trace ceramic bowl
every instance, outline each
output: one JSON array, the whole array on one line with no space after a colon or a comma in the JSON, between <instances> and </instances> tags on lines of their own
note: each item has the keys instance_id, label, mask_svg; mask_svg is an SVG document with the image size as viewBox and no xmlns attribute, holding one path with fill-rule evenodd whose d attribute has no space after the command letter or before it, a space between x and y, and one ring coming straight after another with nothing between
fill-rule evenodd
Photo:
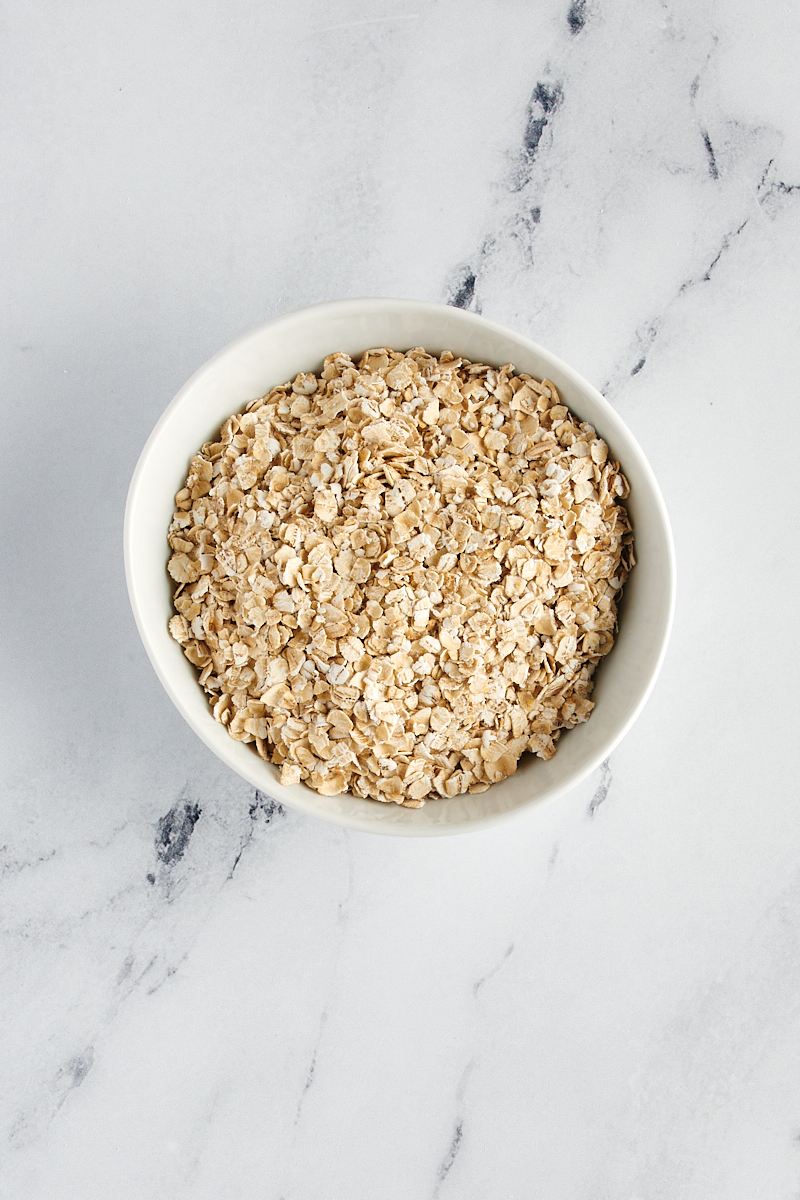
<instances>
[{"instance_id":1,"label":"ceramic bowl","mask_svg":"<svg viewBox=\"0 0 800 1200\"><path fill-rule=\"evenodd\" d=\"M185 720L214 753L254 787L285 805L344 827L402 836L444 835L487 828L568 791L598 767L631 727L651 691L664 656L672 620L675 586L674 552L668 516L652 470L632 434L601 394L569 366L530 340L477 315L447 306L396 299L361 299L324 303L279 317L238 338L203 365L179 391L155 427L141 455L130 486L125 517L125 565L130 598L140 635L158 677ZM355 356L375 345L404 350L419 345L436 354L445 350L496 366L511 361L517 370L553 380L570 410L596 428L631 483L628 507L634 529L637 563L624 590L616 646L598 668L593 698L597 704L589 721L562 735L556 755L548 762L525 754L515 775L480 794L433 800L417 811L350 796L323 797L304 785L281 786L277 768L259 758L253 747L233 740L212 715L194 670L168 632L173 585L167 573L167 530L190 459L227 417L300 371L317 371L326 355L339 349Z\"/></svg>"}]
</instances>

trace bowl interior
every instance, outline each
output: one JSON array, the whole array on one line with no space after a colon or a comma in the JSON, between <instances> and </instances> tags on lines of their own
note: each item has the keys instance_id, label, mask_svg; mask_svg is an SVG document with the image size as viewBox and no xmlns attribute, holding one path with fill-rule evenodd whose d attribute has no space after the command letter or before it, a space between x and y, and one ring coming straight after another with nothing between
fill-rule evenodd
<instances>
[{"instance_id":1,"label":"bowl interior","mask_svg":"<svg viewBox=\"0 0 800 1200\"><path fill-rule=\"evenodd\" d=\"M652 688L666 648L674 601L674 557L667 515L655 478L636 440L604 398L572 369L534 343L480 317L450 307L399 300L356 300L319 305L273 320L236 340L205 364L179 392L158 423L144 449L130 486L125 523L125 558L129 592L139 631L157 674L174 703L198 735L224 761L259 790L292 807L342 825L368 831L413 835L452 833L491 825L525 806L563 792L597 767L630 727ZM276 768L260 759L251 746L234 741L213 718L195 672L166 629L172 611L172 583L166 572L168 525L191 458L227 417L299 371L318 370L325 355L340 349L354 356L381 344L401 351L419 345L436 354L446 350L495 365L512 362L517 370L553 380L571 411L597 428L630 481L631 493L627 503L634 529L637 564L625 587L620 631L613 650L598 669L593 697L597 704L589 721L562 735L557 754L548 763L525 754L515 775L480 794L430 801L420 810L411 810L350 796L323 797L304 785L282 787Z\"/></svg>"}]
</instances>

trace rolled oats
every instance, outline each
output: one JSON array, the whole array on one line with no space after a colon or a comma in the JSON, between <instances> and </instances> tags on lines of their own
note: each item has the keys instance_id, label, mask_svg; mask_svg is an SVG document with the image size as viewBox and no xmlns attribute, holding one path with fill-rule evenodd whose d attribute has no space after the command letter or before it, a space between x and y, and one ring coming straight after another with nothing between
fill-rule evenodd
<instances>
[{"instance_id":1,"label":"rolled oats","mask_svg":"<svg viewBox=\"0 0 800 1200\"><path fill-rule=\"evenodd\" d=\"M552 382L444 354L376 348L365 352L357 366L342 352L328 356L319 375L303 372L230 418L193 459L169 529L170 574L177 585L169 631L196 668L218 722L279 767L283 784L304 782L325 796L342 792L418 809L429 799L481 791L514 773L524 751L551 758L561 731L589 718L594 668L614 643L617 600L633 562L632 535L624 504L629 485L593 428L571 416Z\"/></svg>"}]
</instances>

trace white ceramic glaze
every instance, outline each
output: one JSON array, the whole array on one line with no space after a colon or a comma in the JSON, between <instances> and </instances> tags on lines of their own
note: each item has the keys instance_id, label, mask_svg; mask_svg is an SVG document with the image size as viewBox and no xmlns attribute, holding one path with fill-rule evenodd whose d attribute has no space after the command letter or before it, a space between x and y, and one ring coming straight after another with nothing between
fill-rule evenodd
<instances>
[{"instance_id":1,"label":"white ceramic glaze","mask_svg":"<svg viewBox=\"0 0 800 1200\"><path fill-rule=\"evenodd\" d=\"M667 646L674 605L675 581L674 551L667 513L655 477L637 441L602 395L575 371L535 343L478 315L448 306L398 299L361 299L320 304L281 316L239 337L202 366L180 390L155 427L141 455L130 486L125 517L125 565L131 603L144 645L164 688L187 722L220 759L262 792L295 809L352 829L408 836L441 835L485 828L574 786L606 758L635 721L655 682ZM194 670L167 631L173 586L166 572L166 532L190 458L226 417L299 371L316 371L325 355L340 349L354 356L375 345L404 349L419 345L436 354L446 349L469 358L498 365L512 361L517 370L552 379L572 411L596 427L621 465L632 487L628 505L634 528L637 564L624 590L619 635L613 650L597 671L591 720L561 736L556 756L547 763L526 754L516 774L482 794L429 801L420 811L344 795L324 798L304 785L282 787L277 768L261 760L251 746L234 741L213 717Z\"/></svg>"}]
</instances>

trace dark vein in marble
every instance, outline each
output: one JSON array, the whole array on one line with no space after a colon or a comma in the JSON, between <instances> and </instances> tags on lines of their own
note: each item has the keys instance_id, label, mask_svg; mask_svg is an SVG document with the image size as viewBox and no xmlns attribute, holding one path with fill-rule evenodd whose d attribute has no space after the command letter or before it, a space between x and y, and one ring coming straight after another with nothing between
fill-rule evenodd
<instances>
[{"instance_id":1,"label":"dark vein in marble","mask_svg":"<svg viewBox=\"0 0 800 1200\"><path fill-rule=\"evenodd\" d=\"M250 808L250 813L251 819L255 819L260 812L263 816L263 822L266 826L270 824L275 820L285 816L285 810L281 804L256 788L254 796L254 801Z\"/></svg>"},{"instance_id":2,"label":"dark vein in marble","mask_svg":"<svg viewBox=\"0 0 800 1200\"><path fill-rule=\"evenodd\" d=\"M349 913L349 906L354 893L354 864L351 840L347 830L343 830L344 839L348 868L348 885L346 894L338 904L337 917L337 924L345 936ZM298 1125L306 1095L314 1081L319 1050L328 1016L328 1012L326 1008L321 1015L317 1039L313 1051L305 1083L298 1103L294 1125ZM340 940L339 945L335 958L337 965L340 957L342 941Z\"/></svg>"},{"instance_id":3,"label":"dark vein in marble","mask_svg":"<svg viewBox=\"0 0 800 1200\"><path fill-rule=\"evenodd\" d=\"M760 207L773 216L777 208L777 202L784 199L800 195L800 184L789 184L779 178L770 178L775 162L773 157L766 165L756 190L756 197Z\"/></svg>"},{"instance_id":4,"label":"dark vein in marble","mask_svg":"<svg viewBox=\"0 0 800 1200\"><path fill-rule=\"evenodd\" d=\"M731 243L739 236L749 222L749 218L745 218L738 228L730 233L724 236L719 250L711 262L700 280L696 280L690 281L681 287L681 292L685 291L689 287L698 282L709 282L711 278L712 273L723 256L730 247Z\"/></svg>"},{"instance_id":5,"label":"dark vein in marble","mask_svg":"<svg viewBox=\"0 0 800 1200\"><path fill-rule=\"evenodd\" d=\"M107 1025L135 989L141 986L150 997L175 975L189 956L196 937L195 928L182 929L179 921L177 930L170 925L165 938L161 922L165 909L159 908L157 912L146 917L134 932L135 943L117 971L113 984L114 995L110 1013L101 1024ZM186 857L186 850L201 814L201 806L181 798L156 824L155 841L158 863L157 873L150 872L147 877L150 884L163 883L168 904L173 901L172 890L182 882L175 879L175 864ZM94 1065L94 1047L90 1044L79 1054L65 1062L53 1075L44 1102L19 1115L9 1133L14 1144L27 1144L61 1107L70 1093L84 1082ZM282 805L262 793L256 792L250 808L251 823L269 825L285 814ZM113 907L119 898L141 889L141 885L131 884L94 909L87 910L78 920ZM174 932L189 943L176 962L163 969L164 956L171 953ZM159 949L155 952L147 943L158 940ZM11 867L22 867L34 864L12 862ZM93 843L100 846L110 845L110 841ZM55 851L41 859L54 857ZM111 839L120 831L115 829Z\"/></svg>"},{"instance_id":6,"label":"dark vein in marble","mask_svg":"<svg viewBox=\"0 0 800 1200\"><path fill-rule=\"evenodd\" d=\"M183 857L197 822L201 815L202 811L199 805L184 801L178 801L158 822L155 843L157 856L165 865L170 866Z\"/></svg>"},{"instance_id":7,"label":"dark vein in marble","mask_svg":"<svg viewBox=\"0 0 800 1200\"><path fill-rule=\"evenodd\" d=\"M584 28L587 22L586 5L586 0L572 0L567 16L567 22L572 36L578 35Z\"/></svg>"},{"instance_id":8,"label":"dark vein in marble","mask_svg":"<svg viewBox=\"0 0 800 1200\"><path fill-rule=\"evenodd\" d=\"M473 302L475 294L476 275L469 267L461 268L458 280L453 289L447 303L451 306L467 310Z\"/></svg>"},{"instance_id":9,"label":"dark vein in marble","mask_svg":"<svg viewBox=\"0 0 800 1200\"><path fill-rule=\"evenodd\" d=\"M254 827L253 823L256 818L258 810L258 806L251 805L250 810L251 825L241 843L228 873L227 879L228 883L233 877L233 876L245 850L252 840L254 831Z\"/></svg>"},{"instance_id":10,"label":"dark vein in marble","mask_svg":"<svg viewBox=\"0 0 800 1200\"><path fill-rule=\"evenodd\" d=\"M757 194L761 193L762 189L766 187L769 174L773 166L775 161L773 156L768 162L762 173L757 189Z\"/></svg>"},{"instance_id":11,"label":"dark vein in marble","mask_svg":"<svg viewBox=\"0 0 800 1200\"><path fill-rule=\"evenodd\" d=\"M721 260L751 220L748 216L734 229L724 235L718 249L703 273L686 280L681 284L675 297L665 305L665 312L675 300L699 284L710 282L713 273ZM628 371L630 376L635 376L645 367L649 353L660 333L663 323L663 316L658 316L639 327L635 334L633 350L634 364ZM608 380L601 390L606 395L612 394L614 387L612 380ZM762 184L769 169L769 165L762 178ZM622 381L617 377L616 381L619 385Z\"/></svg>"},{"instance_id":12,"label":"dark vein in marble","mask_svg":"<svg viewBox=\"0 0 800 1200\"><path fill-rule=\"evenodd\" d=\"M146 965L139 972L133 984L137 986L152 969L158 961L158 954L153 954L150 957ZM152 989L147 993L150 994L156 990L158 985Z\"/></svg>"},{"instance_id":13,"label":"dark vein in marble","mask_svg":"<svg viewBox=\"0 0 800 1200\"><path fill-rule=\"evenodd\" d=\"M236 855L229 871L227 878L228 882L232 879L243 853L245 849L250 843L252 839L252 831L250 831L242 843L239 850Z\"/></svg>"},{"instance_id":14,"label":"dark vein in marble","mask_svg":"<svg viewBox=\"0 0 800 1200\"><path fill-rule=\"evenodd\" d=\"M607 799L613 780L612 774L610 768L610 762L608 758L601 764L600 773L600 780L587 809L587 817L593 818L598 809Z\"/></svg>"},{"instance_id":15,"label":"dark vein in marble","mask_svg":"<svg viewBox=\"0 0 800 1200\"><path fill-rule=\"evenodd\" d=\"M515 156L508 187L512 194L522 191L530 181L534 165L540 154L544 132L563 103L563 89L560 82L540 80L534 86L527 108L521 148ZM478 294L478 286L482 268L495 243L494 237L490 235L485 238L477 257L456 269L446 290L446 302L451 306L480 313L481 309ZM535 227L541 223L541 207L536 205L517 213L510 223L508 232L523 243L523 256L531 260L530 243ZM573 33L579 32L585 22L585 0L574 0L568 20Z\"/></svg>"},{"instance_id":16,"label":"dark vein in marble","mask_svg":"<svg viewBox=\"0 0 800 1200\"><path fill-rule=\"evenodd\" d=\"M159 856L162 860L166 869L161 871L158 877L152 872L146 876L151 885L157 882L163 885L166 897L169 901L174 881L171 875L171 867L183 855L194 828L202 813L200 806L180 800L159 824L159 835L157 847L163 843ZM259 825L268 826L285 816L285 810L280 803L259 790L254 790L249 807L250 825L243 834L224 882L230 882L247 847L252 840ZM147 995L152 995L162 987L164 983L176 973L189 956L194 939L176 962L166 968L157 982L147 989ZM161 964L161 955L155 955L132 982L132 986L137 986L156 964ZM127 967L122 979L132 974L132 965Z\"/></svg>"},{"instance_id":17,"label":"dark vein in marble","mask_svg":"<svg viewBox=\"0 0 800 1200\"><path fill-rule=\"evenodd\" d=\"M72 1081L71 1086L74 1088L80 1086L93 1066L94 1058L94 1048L90 1045L86 1050L69 1064L69 1068L72 1076Z\"/></svg>"},{"instance_id":18,"label":"dark vein in marble","mask_svg":"<svg viewBox=\"0 0 800 1200\"><path fill-rule=\"evenodd\" d=\"M437 1186L434 1193L434 1197L438 1196L439 1192L457 1157L461 1146L463 1135L463 1125L460 1121L456 1126L449 1149L439 1168Z\"/></svg>"},{"instance_id":19,"label":"dark vein in marble","mask_svg":"<svg viewBox=\"0 0 800 1200\"><path fill-rule=\"evenodd\" d=\"M297 1105L297 1109L294 1124L296 1126L300 1119L306 1096L314 1081L318 1053L328 1015L327 1011L323 1011L320 1020L320 1026L316 1042L313 1049L311 1060L302 1092Z\"/></svg>"},{"instance_id":20,"label":"dark vein in marble","mask_svg":"<svg viewBox=\"0 0 800 1200\"><path fill-rule=\"evenodd\" d=\"M661 327L661 320L657 319L638 329L635 338L640 356L630 371L630 376L635 376L643 369L646 364L648 353L655 342Z\"/></svg>"},{"instance_id":21,"label":"dark vein in marble","mask_svg":"<svg viewBox=\"0 0 800 1200\"><path fill-rule=\"evenodd\" d=\"M183 964L188 958L193 946L193 939L176 962L169 965L159 981L148 988L146 993L149 997L154 994L171 978L175 975ZM150 970L153 965L159 960L159 955L154 955L143 974Z\"/></svg>"},{"instance_id":22,"label":"dark vein in marble","mask_svg":"<svg viewBox=\"0 0 800 1200\"><path fill-rule=\"evenodd\" d=\"M702 282L709 282L713 271L725 252L729 247L730 242L728 237L725 237L719 251L709 265L706 271L702 277ZM739 228L734 236L738 234L747 222L745 221Z\"/></svg>"},{"instance_id":23,"label":"dark vein in marble","mask_svg":"<svg viewBox=\"0 0 800 1200\"><path fill-rule=\"evenodd\" d=\"M12 1148L22 1148L30 1144L40 1136L45 1122L52 1120L62 1107L71 1093L83 1083L94 1065L94 1046L90 1044L79 1054L70 1059L60 1067L52 1078L48 1091L39 1103L18 1112L8 1131L7 1138ZM0 1194L6 1195L0 1185Z\"/></svg>"},{"instance_id":24,"label":"dark vein in marble","mask_svg":"<svg viewBox=\"0 0 800 1200\"><path fill-rule=\"evenodd\" d=\"M629 370L629 376L635 376L645 367L648 355L660 332L663 324L663 317L659 316L643 325L635 332L633 353L636 357L633 365ZM749 223L750 218L745 218L738 227L724 235L719 247L703 274L684 281L680 286L677 295L680 296L700 283L709 282L715 269L732 244ZM601 391L608 396L613 390L613 382L608 380Z\"/></svg>"},{"instance_id":25,"label":"dark vein in marble","mask_svg":"<svg viewBox=\"0 0 800 1200\"><path fill-rule=\"evenodd\" d=\"M134 955L129 953L126 957L118 973L115 985L119 986L129 978L132 972L135 961Z\"/></svg>"},{"instance_id":26,"label":"dark vein in marble","mask_svg":"<svg viewBox=\"0 0 800 1200\"><path fill-rule=\"evenodd\" d=\"M477 995L481 987L498 972L514 951L514 943L511 943L507 948L502 957L499 963L476 982L473 986L473 994Z\"/></svg>"},{"instance_id":27,"label":"dark vein in marble","mask_svg":"<svg viewBox=\"0 0 800 1200\"><path fill-rule=\"evenodd\" d=\"M456 1118L453 1133L449 1147L437 1171L437 1181L432 1196L432 1200L437 1200L442 1187L462 1147L465 1120L462 1114L467 1084L475 1064L474 1058L468 1062L461 1076L456 1092Z\"/></svg>"},{"instance_id":28,"label":"dark vein in marble","mask_svg":"<svg viewBox=\"0 0 800 1200\"><path fill-rule=\"evenodd\" d=\"M63 1092L55 1107L55 1112L61 1108L71 1091L81 1086L94 1064L94 1047L90 1045L59 1069L53 1082L54 1089Z\"/></svg>"},{"instance_id":29,"label":"dark vein in marble","mask_svg":"<svg viewBox=\"0 0 800 1200\"><path fill-rule=\"evenodd\" d=\"M15 874L32 869L52 859L57 853L57 849L54 848L45 854L43 854L34 859L28 860L5 859L2 863L2 874ZM8 845L3 845L0 849L0 854L8 850Z\"/></svg>"},{"instance_id":30,"label":"dark vein in marble","mask_svg":"<svg viewBox=\"0 0 800 1200\"><path fill-rule=\"evenodd\" d=\"M245 850L253 839L257 821L262 817L262 824L266 826L271 824L275 820L285 816L285 810L280 803L256 789L254 793L254 799L249 808L249 813L251 825L242 842L233 862L227 877L228 881L231 880Z\"/></svg>"},{"instance_id":31,"label":"dark vein in marble","mask_svg":"<svg viewBox=\"0 0 800 1200\"><path fill-rule=\"evenodd\" d=\"M563 90L560 83L550 84L540 80L535 87L528 105L526 126L523 136L522 154L524 162L523 172L527 168L527 174L523 182L527 182L530 176L529 169L537 155L542 137L551 117L555 115L563 101Z\"/></svg>"},{"instance_id":32,"label":"dark vein in marble","mask_svg":"<svg viewBox=\"0 0 800 1200\"><path fill-rule=\"evenodd\" d=\"M307 1076L300 1099L298 1103L295 1121L295 1126L300 1118L303 1102L307 1093L313 1082L316 1065L317 1050L315 1047L312 1057Z\"/></svg>"},{"instance_id":33,"label":"dark vein in marble","mask_svg":"<svg viewBox=\"0 0 800 1200\"><path fill-rule=\"evenodd\" d=\"M703 140L708 160L708 167L710 176L715 181L719 179L719 172L714 151L708 131L701 130Z\"/></svg>"},{"instance_id":34,"label":"dark vein in marble","mask_svg":"<svg viewBox=\"0 0 800 1200\"><path fill-rule=\"evenodd\" d=\"M773 191L785 195L800 193L800 184L787 184L779 179L773 186Z\"/></svg>"}]
</instances>

